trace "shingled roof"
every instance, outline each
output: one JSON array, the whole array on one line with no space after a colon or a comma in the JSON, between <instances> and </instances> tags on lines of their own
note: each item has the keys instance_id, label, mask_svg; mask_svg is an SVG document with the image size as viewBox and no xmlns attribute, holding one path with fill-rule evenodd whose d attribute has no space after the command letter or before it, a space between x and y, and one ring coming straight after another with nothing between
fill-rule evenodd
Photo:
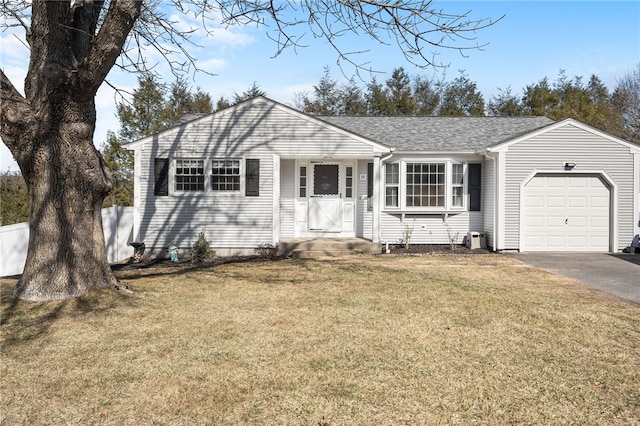
<instances>
[{"instance_id":1,"label":"shingled roof","mask_svg":"<svg viewBox=\"0 0 640 426\"><path fill-rule=\"evenodd\" d=\"M398 152L476 152L501 143L549 125L554 122L546 117L405 117L401 116L385 117L337 116L323 116L317 118L378 143L394 148Z\"/></svg>"}]
</instances>

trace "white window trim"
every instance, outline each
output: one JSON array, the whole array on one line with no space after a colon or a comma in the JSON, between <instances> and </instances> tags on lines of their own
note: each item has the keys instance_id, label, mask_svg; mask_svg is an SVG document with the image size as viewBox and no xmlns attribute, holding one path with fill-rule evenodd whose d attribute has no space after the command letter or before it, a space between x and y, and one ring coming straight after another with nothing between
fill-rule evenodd
<instances>
[{"instance_id":1,"label":"white window trim","mask_svg":"<svg viewBox=\"0 0 640 426\"><path fill-rule=\"evenodd\" d=\"M463 212L468 211L468 161L441 160L441 159L427 160L423 158L404 158L396 161L385 163L385 167L389 164L399 164L399 179L398 188L399 206L386 206L386 190L387 186L386 177L386 168L382 174L384 181L382 198L383 211L392 212L432 213L449 212ZM432 207L410 207L406 206L407 168L408 163L431 164L445 164L445 205ZM463 168L463 183L462 206L453 206L453 202L452 198L453 192L453 164L462 164Z\"/></svg>"}]
</instances>

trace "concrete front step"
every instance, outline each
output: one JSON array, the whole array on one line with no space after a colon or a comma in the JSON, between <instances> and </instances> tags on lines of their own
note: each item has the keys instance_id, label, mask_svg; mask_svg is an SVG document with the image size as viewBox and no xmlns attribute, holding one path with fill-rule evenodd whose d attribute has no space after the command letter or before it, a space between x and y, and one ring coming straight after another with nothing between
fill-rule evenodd
<instances>
[{"instance_id":1,"label":"concrete front step","mask_svg":"<svg viewBox=\"0 0 640 426\"><path fill-rule=\"evenodd\" d=\"M342 239L336 238L299 238L295 239L282 240L279 245L281 255L286 257L290 255L297 258L308 258L330 256L334 257L361 254L378 254L382 251L380 243L374 243L368 240L355 238Z\"/></svg>"}]
</instances>

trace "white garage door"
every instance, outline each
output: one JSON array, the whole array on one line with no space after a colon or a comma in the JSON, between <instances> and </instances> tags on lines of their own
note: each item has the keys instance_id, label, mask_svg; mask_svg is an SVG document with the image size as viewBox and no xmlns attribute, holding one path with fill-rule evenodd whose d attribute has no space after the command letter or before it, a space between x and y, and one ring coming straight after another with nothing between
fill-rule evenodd
<instances>
[{"instance_id":1,"label":"white garage door","mask_svg":"<svg viewBox=\"0 0 640 426\"><path fill-rule=\"evenodd\" d=\"M609 252L610 210L610 190L598 176L588 175L537 175L524 188L523 234L522 248L526 251L580 251Z\"/></svg>"}]
</instances>

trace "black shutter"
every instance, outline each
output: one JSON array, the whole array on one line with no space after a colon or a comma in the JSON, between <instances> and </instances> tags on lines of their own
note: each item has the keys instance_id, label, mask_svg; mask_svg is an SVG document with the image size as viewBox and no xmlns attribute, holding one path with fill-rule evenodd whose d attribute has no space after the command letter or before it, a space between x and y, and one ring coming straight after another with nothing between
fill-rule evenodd
<instances>
[{"instance_id":1,"label":"black shutter","mask_svg":"<svg viewBox=\"0 0 640 426\"><path fill-rule=\"evenodd\" d=\"M470 211L481 211L481 189L482 183L481 164L469 164L468 173L469 171L469 186L468 184L469 193Z\"/></svg>"},{"instance_id":2,"label":"black shutter","mask_svg":"<svg viewBox=\"0 0 640 426\"><path fill-rule=\"evenodd\" d=\"M368 163L367 166L367 198L369 198L373 197L373 163Z\"/></svg>"},{"instance_id":3,"label":"black shutter","mask_svg":"<svg viewBox=\"0 0 640 426\"><path fill-rule=\"evenodd\" d=\"M245 192L246 196L259 196L260 165L260 159L246 159L246 173Z\"/></svg>"},{"instance_id":4,"label":"black shutter","mask_svg":"<svg viewBox=\"0 0 640 426\"><path fill-rule=\"evenodd\" d=\"M368 163L367 166L367 211L372 211L373 204L372 200L374 189L373 185L374 185L373 179L374 177L373 169L374 163Z\"/></svg>"},{"instance_id":5,"label":"black shutter","mask_svg":"<svg viewBox=\"0 0 640 426\"><path fill-rule=\"evenodd\" d=\"M155 158L155 174L154 195L159 196L169 196L168 187L169 161L165 158Z\"/></svg>"}]
</instances>

